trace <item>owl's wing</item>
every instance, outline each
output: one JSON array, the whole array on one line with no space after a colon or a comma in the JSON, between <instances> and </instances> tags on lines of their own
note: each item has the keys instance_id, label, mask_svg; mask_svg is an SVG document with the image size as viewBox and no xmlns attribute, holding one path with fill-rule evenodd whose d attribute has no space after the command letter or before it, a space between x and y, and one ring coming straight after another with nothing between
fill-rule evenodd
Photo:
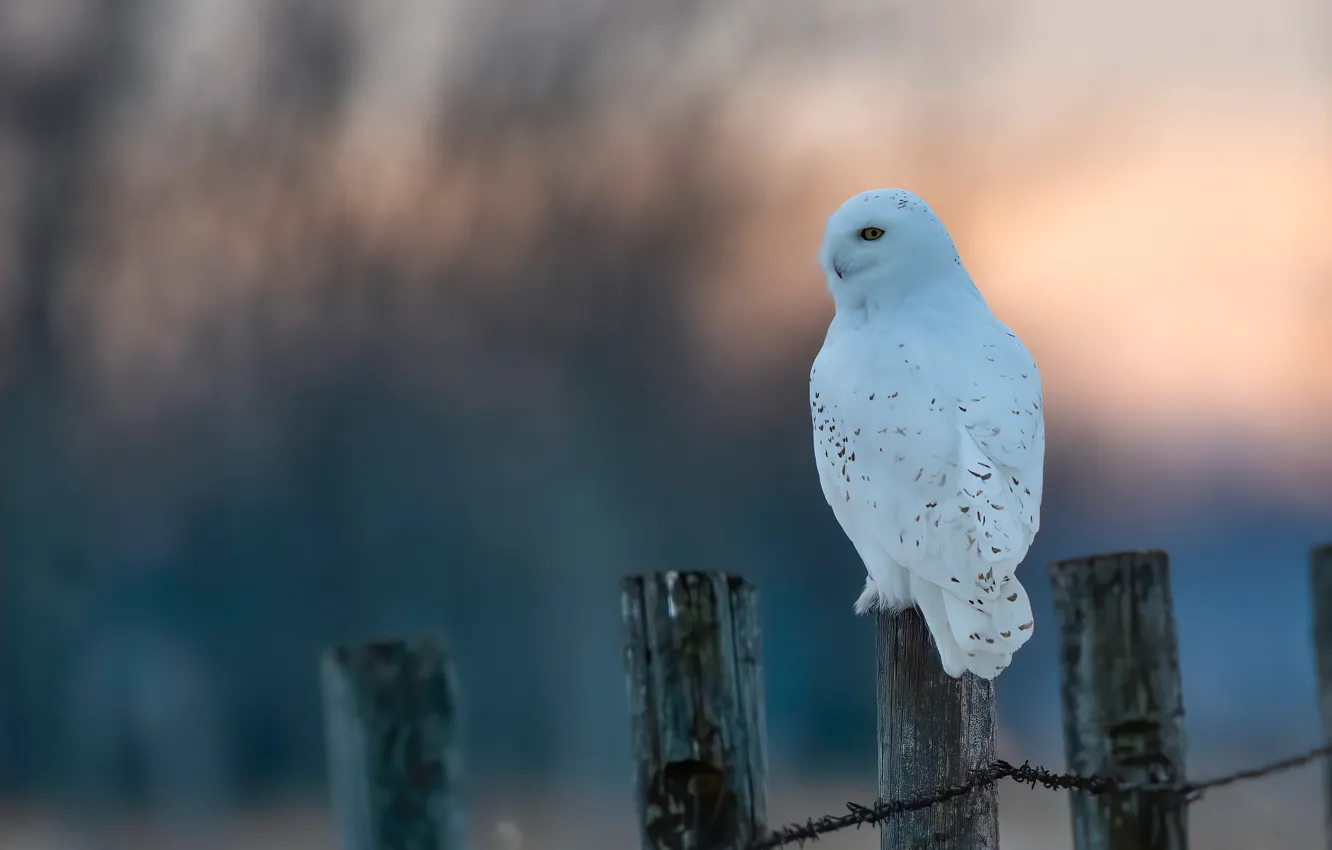
<instances>
[{"instance_id":1,"label":"owl's wing","mask_svg":"<svg viewBox=\"0 0 1332 850\"><path fill-rule=\"evenodd\" d=\"M959 463L962 478L961 493L971 507L982 541L981 558L988 562L1018 562L1024 557L1040 525L1045 445L1042 387L1039 373L1028 350L1013 332L996 320L973 340L980 345L978 359L974 350L962 370L965 384L958 394L958 421L962 432L959 442Z\"/></svg>"}]
</instances>

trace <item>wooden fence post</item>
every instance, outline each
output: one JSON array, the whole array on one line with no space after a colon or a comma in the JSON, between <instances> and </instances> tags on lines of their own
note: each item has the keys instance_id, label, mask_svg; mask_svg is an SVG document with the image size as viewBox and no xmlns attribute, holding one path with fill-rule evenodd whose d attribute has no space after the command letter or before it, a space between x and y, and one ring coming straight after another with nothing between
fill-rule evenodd
<instances>
[{"instance_id":1,"label":"wooden fence post","mask_svg":"<svg viewBox=\"0 0 1332 850\"><path fill-rule=\"evenodd\" d=\"M321 658L329 779L342 850L462 850L464 835L459 783L459 760L456 729L457 699L452 662L439 639L428 637L415 640L386 640L329 649Z\"/></svg>"},{"instance_id":2,"label":"wooden fence post","mask_svg":"<svg viewBox=\"0 0 1332 850\"><path fill-rule=\"evenodd\" d=\"M622 607L628 696L632 715L632 744L637 764L636 791L644 850L741 850L766 834L766 754L758 592L742 578L721 573L669 572L626 578L622 583Z\"/></svg>"},{"instance_id":3,"label":"wooden fence post","mask_svg":"<svg viewBox=\"0 0 1332 850\"><path fill-rule=\"evenodd\" d=\"M959 680L946 675L927 627L915 607L895 613L880 613L877 617L876 639L879 754L879 797L886 801L932 793L941 787L964 784L972 771L989 766L995 758L996 713L994 683L965 672ZM998 846L997 788L991 784L949 801L889 818L880 824L880 847L884 850L927 848L934 850L996 850Z\"/></svg>"},{"instance_id":4,"label":"wooden fence post","mask_svg":"<svg viewBox=\"0 0 1332 850\"><path fill-rule=\"evenodd\" d=\"M1181 683L1167 554L1161 551L1123 552L1062 561L1050 565L1054 604L1059 621L1062 710L1067 767L1073 774L1105 776L1126 784L1180 787L1186 782ZM1186 814L1180 793L1169 790L1101 795L1072 793L1071 804L1075 850L1183 850L1187 847Z\"/></svg>"},{"instance_id":5,"label":"wooden fence post","mask_svg":"<svg viewBox=\"0 0 1332 850\"><path fill-rule=\"evenodd\" d=\"M1312 550L1310 555L1309 574L1312 601L1313 637L1315 653L1320 711L1325 743L1332 743L1332 544L1325 544ZM1324 759L1325 846L1332 849L1332 760Z\"/></svg>"}]
</instances>

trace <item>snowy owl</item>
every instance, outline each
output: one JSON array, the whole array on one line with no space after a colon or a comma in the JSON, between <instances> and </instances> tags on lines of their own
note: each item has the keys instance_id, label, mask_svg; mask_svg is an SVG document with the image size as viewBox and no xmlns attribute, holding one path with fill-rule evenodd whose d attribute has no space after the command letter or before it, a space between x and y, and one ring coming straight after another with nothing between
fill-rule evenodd
<instances>
[{"instance_id":1,"label":"snowy owl","mask_svg":"<svg viewBox=\"0 0 1332 850\"><path fill-rule=\"evenodd\" d=\"M1020 339L993 315L967 272L945 227L924 200L900 188L867 191L849 199L828 218L819 258L836 310L810 374L810 398L815 456L824 496L864 563L868 576L854 612L918 607L938 647L944 672L955 678L967 670L986 680L995 678L1033 633L1033 618L1028 596L1015 573L1039 528L1045 444L1041 384L1035 363Z\"/></svg>"}]
</instances>

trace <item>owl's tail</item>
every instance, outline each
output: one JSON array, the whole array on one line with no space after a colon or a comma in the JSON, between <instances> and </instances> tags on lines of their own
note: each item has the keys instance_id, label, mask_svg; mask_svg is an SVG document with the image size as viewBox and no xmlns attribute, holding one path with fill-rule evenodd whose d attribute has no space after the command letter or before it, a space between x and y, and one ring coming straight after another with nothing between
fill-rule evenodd
<instances>
[{"instance_id":1,"label":"owl's tail","mask_svg":"<svg viewBox=\"0 0 1332 850\"><path fill-rule=\"evenodd\" d=\"M985 644L985 648L979 648L970 636L972 632L959 627L951 610L955 598L938 586L913 574L910 578L912 596L928 627L938 649L945 674L956 678L968 671L983 679L992 680L1010 664L1012 653L998 648L996 644ZM975 624L974 620L967 618L967 622Z\"/></svg>"},{"instance_id":2,"label":"owl's tail","mask_svg":"<svg viewBox=\"0 0 1332 850\"><path fill-rule=\"evenodd\" d=\"M986 597L977 592L971 599L945 591L943 595L950 629L958 644L968 652L976 651L997 652L1011 655L1029 640L1033 631L1032 611L1027 593L1010 568L1008 578L1000 582L994 595Z\"/></svg>"}]
</instances>

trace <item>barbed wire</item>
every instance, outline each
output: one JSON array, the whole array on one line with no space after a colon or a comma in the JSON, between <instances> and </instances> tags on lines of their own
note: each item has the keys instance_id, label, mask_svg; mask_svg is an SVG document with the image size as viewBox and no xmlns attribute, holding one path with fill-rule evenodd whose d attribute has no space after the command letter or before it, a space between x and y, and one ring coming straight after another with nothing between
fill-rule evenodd
<instances>
[{"instance_id":1,"label":"barbed wire","mask_svg":"<svg viewBox=\"0 0 1332 850\"><path fill-rule=\"evenodd\" d=\"M826 834L848 828L874 824L904 813L928 808L968 794L977 789L1008 779L1034 787L1038 785L1054 790L1072 790L1095 795L1112 793L1151 792L1180 795L1180 805L1187 805L1197 801L1209 790L1290 770L1332 755L1332 745L1325 745L1294 756L1210 779L1176 786L1146 785L1122 785L1112 778L1055 773L1025 762L1018 767L1000 759L971 773L965 783L940 788L933 793L888 802L880 801L869 807L848 801L846 815L829 815L786 826L751 844L749 850L770 850L790 844L802 845Z\"/></svg>"}]
</instances>

